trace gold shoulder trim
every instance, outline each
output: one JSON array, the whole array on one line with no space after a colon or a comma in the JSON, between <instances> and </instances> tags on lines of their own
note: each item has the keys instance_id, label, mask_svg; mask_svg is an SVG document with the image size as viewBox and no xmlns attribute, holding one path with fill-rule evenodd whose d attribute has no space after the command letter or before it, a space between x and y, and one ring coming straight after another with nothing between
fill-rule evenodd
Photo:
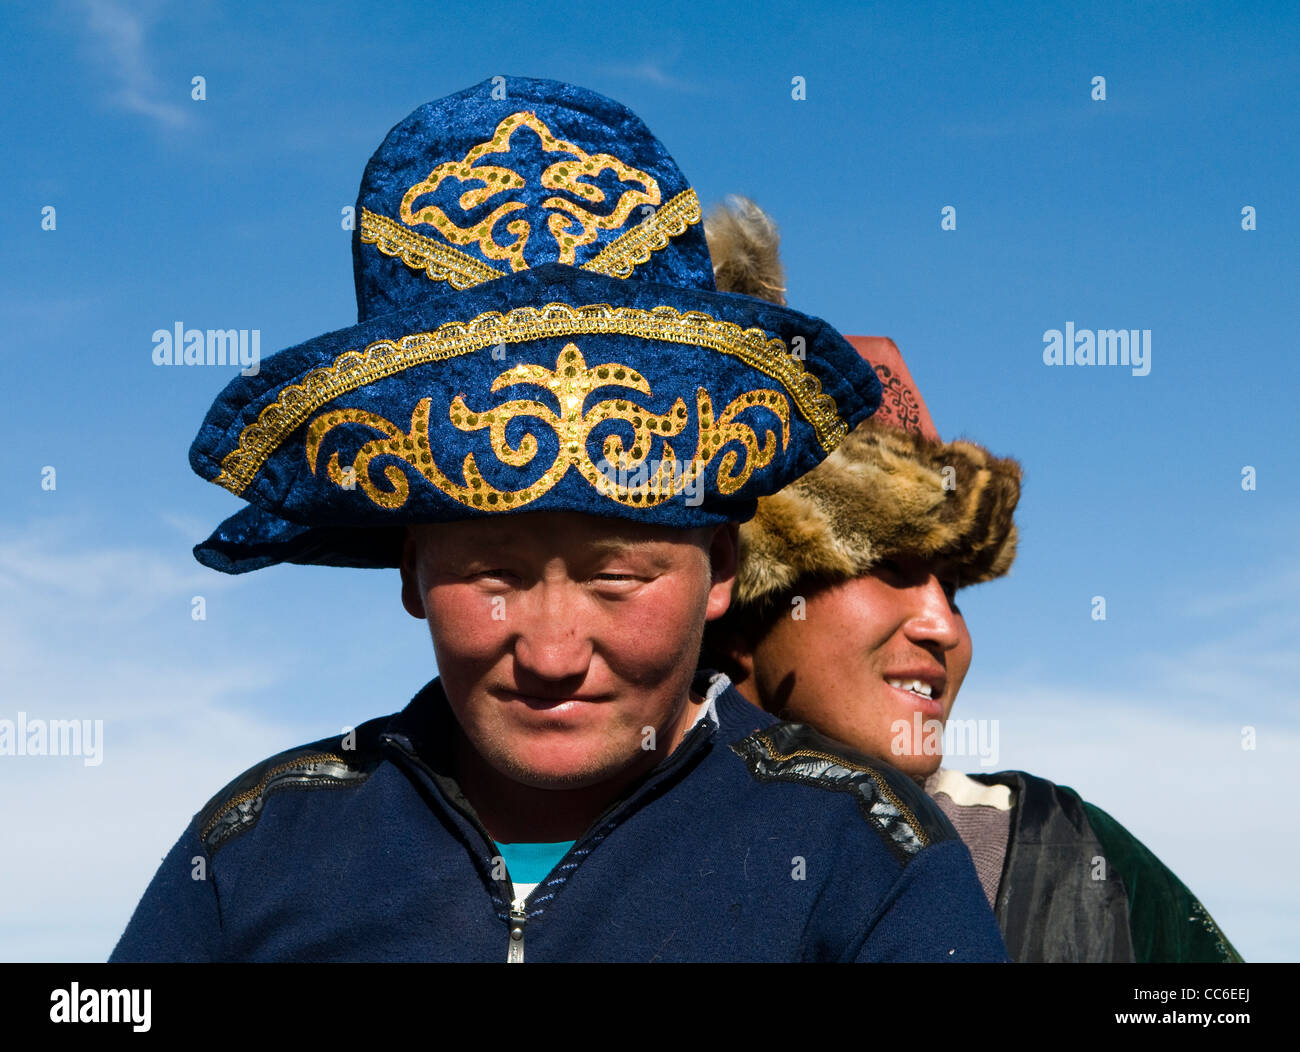
<instances>
[{"instance_id":1,"label":"gold shoulder trim","mask_svg":"<svg viewBox=\"0 0 1300 1052\"><path fill-rule=\"evenodd\" d=\"M929 845L930 839L923 826L917 819L914 813L899 797L878 770L874 767L863 765L838 754L810 748L798 748L789 752L782 751L766 732L756 732L752 738L764 746L773 761L784 763L804 757L823 760L857 773L868 775L883 797L891 802L910 827L923 847Z\"/></svg>"},{"instance_id":2,"label":"gold shoulder trim","mask_svg":"<svg viewBox=\"0 0 1300 1052\"><path fill-rule=\"evenodd\" d=\"M554 302L541 307L519 307L506 314L489 311L465 322L448 322L435 330L372 343L364 349L342 353L332 364L309 372L300 382L289 385L241 431L236 448L222 459L222 470L213 481L240 496L278 446L319 408L341 395L418 365L457 357L500 344L595 333L614 334L702 347L733 356L780 383L790 394L800 414L810 423L820 444L829 454L848 432L833 398L822 391L819 379L789 353L784 342L756 328L745 328L698 311L680 312L665 304L649 310L600 304L576 306Z\"/></svg>"},{"instance_id":3,"label":"gold shoulder trim","mask_svg":"<svg viewBox=\"0 0 1300 1052\"><path fill-rule=\"evenodd\" d=\"M694 190L689 188L673 198L635 227L620 235L580 268L619 278L628 278L639 264L647 262L653 253L666 247L671 239L683 233L687 227L701 221L700 203Z\"/></svg>"},{"instance_id":4,"label":"gold shoulder trim","mask_svg":"<svg viewBox=\"0 0 1300 1052\"><path fill-rule=\"evenodd\" d=\"M384 254L398 258L412 269L423 270L428 277L436 281L446 281L460 291L505 275L505 273L454 248L441 244L410 229L385 216L373 212L363 206L359 239L364 243L373 244Z\"/></svg>"}]
</instances>

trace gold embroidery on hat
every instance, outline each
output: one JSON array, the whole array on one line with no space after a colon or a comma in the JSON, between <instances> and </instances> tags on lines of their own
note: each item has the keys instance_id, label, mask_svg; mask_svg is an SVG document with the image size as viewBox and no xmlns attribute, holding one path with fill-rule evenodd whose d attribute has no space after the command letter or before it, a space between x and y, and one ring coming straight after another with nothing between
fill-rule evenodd
<instances>
[{"instance_id":1,"label":"gold embroidery on hat","mask_svg":"<svg viewBox=\"0 0 1300 1052\"><path fill-rule=\"evenodd\" d=\"M370 475L370 463L378 456L392 457L412 467L444 493L466 506L484 511L510 511L526 505L555 487L572 466L603 496L628 506L652 507L669 500L690 486L727 442L740 441L745 451L744 467L737 473L738 450L728 450L717 465L717 487L724 494L735 493L756 471L770 464L777 451L777 436L769 429L761 448L753 427L735 418L750 409L764 408L781 420L780 449L789 444L789 402L783 394L770 388L746 391L732 401L715 421L709 392L696 388L698 426L695 453L685 464L678 461L667 439L682 432L689 414L681 397L665 414L654 414L627 397L603 400L584 412L585 399L598 388L625 387L650 397L650 385L640 373L616 362L589 367L575 343L562 348L554 370L533 364L516 365L496 376L490 391L530 384L551 392L561 409L558 416L546 402L517 398L483 411L472 410L459 394L449 408L450 423L465 433L488 429L491 452L501 464L527 468L540 447L535 432L526 429L515 446L510 445L505 429L516 418L541 421L558 439L555 459L532 484L517 490L500 490L484 478L472 452L462 462L463 485L446 476L436 463L429 443L430 397L418 401L407 433L382 416L360 409L339 409L320 414L308 427L305 450L309 466L315 474L321 445L330 429L344 423L361 424L386 436L361 445L346 477L335 451L327 462L327 476L338 486L357 484L373 503L390 510L403 507L409 495L409 482L401 468L391 462L382 469L390 488L380 489ZM604 437L602 466L592 462L587 447L592 430L610 420L630 424L634 436L630 449L616 432ZM656 434L664 438L654 476L648 475Z\"/></svg>"},{"instance_id":2,"label":"gold embroidery on hat","mask_svg":"<svg viewBox=\"0 0 1300 1052\"><path fill-rule=\"evenodd\" d=\"M360 228L360 239L362 243L374 244L379 251L387 255L398 257L409 267L422 271L431 279L448 281L453 288L463 290L504 275L505 273L465 253L419 234L386 217L363 207Z\"/></svg>"},{"instance_id":3,"label":"gold embroidery on hat","mask_svg":"<svg viewBox=\"0 0 1300 1052\"><path fill-rule=\"evenodd\" d=\"M648 310L599 304L576 306L554 302L541 307L518 307L506 314L490 311L464 322L449 322L434 330L371 343L364 349L344 352L329 365L311 371L296 383L289 384L241 430L235 448L225 455L215 482L240 496L280 444L322 406L340 396L413 367L460 356L500 344L591 334L619 334L650 340L701 347L737 358L781 384L827 453L835 449L848 431L833 398L822 391L819 379L790 354L782 339L695 311L680 312L664 304Z\"/></svg>"},{"instance_id":4,"label":"gold embroidery on hat","mask_svg":"<svg viewBox=\"0 0 1300 1052\"><path fill-rule=\"evenodd\" d=\"M447 281L456 289L463 290L504 275L502 271L452 247L439 243L363 206L360 227L360 242L373 245L384 254L400 258L409 268L423 271L430 279ZM654 252L661 250L690 226L701 221L700 203L694 191L689 189L678 194L635 227L619 235L590 260L580 268L618 278L628 278L637 266L648 261Z\"/></svg>"},{"instance_id":5,"label":"gold embroidery on hat","mask_svg":"<svg viewBox=\"0 0 1300 1052\"><path fill-rule=\"evenodd\" d=\"M653 253L666 247L671 239L683 233L688 226L702 221L699 201L693 189L687 189L677 195L635 227L618 236L581 268L619 278L628 278L638 264L647 262Z\"/></svg>"},{"instance_id":6,"label":"gold embroidery on hat","mask_svg":"<svg viewBox=\"0 0 1300 1052\"><path fill-rule=\"evenodd\" d=\"M545 152L571 155L546 167L539 177L541 187L570 194L590 204L601 204L606 195L599 187L581 180L611 169L623 183L638 182L642 189L623 191L611 212L602 216L567 198L556 196L544 199L541 208L551 211L546 224L558 248L557 262L573 265L577 248L595 241L599 231L623 228L631 211L641 205L657 205L661 198L657 181L650 175L606 153L589 154L575 144L557 138L534 113L521 111L507 116L498 125L491 139L473 146L460 161L447 161L435 167L427 178L411 187L403 197L399 215L407 225L428 224L455 245L476 244L486 258L507 261L514 272L529 268L523 253L532 231L530 222L520 216L505 223L505 230L515 238L506 245L498 244L493 235L498 223L527 206L523 201L505 201L479 222L465 227L459 226L437 205L429 204L417 209L414 202L422 195L433 192L447 179L482 182L487 185L464 190L457 202L466 213L502 193L521 190L528 184L524 176L504 165L477 164L485 156L511 153L511 135L522 126L536 133Z\"/></svg>"}]
</instances>

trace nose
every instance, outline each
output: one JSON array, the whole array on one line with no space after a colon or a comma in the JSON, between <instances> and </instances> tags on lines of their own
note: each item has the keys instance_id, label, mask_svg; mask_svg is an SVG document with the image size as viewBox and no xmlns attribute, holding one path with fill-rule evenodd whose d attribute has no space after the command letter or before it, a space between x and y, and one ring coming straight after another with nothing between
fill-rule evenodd
<instances>
[{"instance_id":1,"label":"nose","mask_svg":"<svg viewBox=\"0 0 1300 1052\"><path fill-rule=\"evenodd\" d=\"M510 614L512 620L517 619L513 650L521 687L528 678L553 684L585 677L592 658L593 648L582 597L573 582L542 581L519 598Z\"/></svg>"},{"instance_id":2,"label":"nose","mask_svg":"<svg viewBox=\"0 0 1300 1052\"><path fill-rule=\"evenodd\" d=\"M952 604L943 585L935 574L931 573L925 579L908 590L912 611L905 624L905 631L908 637L918 643L936 645L944 651L950 650L957 646L961 639L961 615Z\"/></svg>"}]
</instances>

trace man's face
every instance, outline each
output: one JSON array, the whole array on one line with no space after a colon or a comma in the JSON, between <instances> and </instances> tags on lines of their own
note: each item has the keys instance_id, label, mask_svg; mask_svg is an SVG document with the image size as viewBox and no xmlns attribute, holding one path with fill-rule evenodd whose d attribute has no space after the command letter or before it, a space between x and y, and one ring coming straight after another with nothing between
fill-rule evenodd
<instances>
[{"instance_id":1,"label":"man's face","mask_svg":"<svg viewBox=\"0 0 1300 1052\"><path fill-rule=\"evenodd\" d=\"M736 557L736 528L671 529L572 513L542 512L491 519L413 527L408 533L402 568L404 606L414 616L427 619L445 693L469 744L500 775L536 788L569 789L597 784L636 768L649 769L675 747L695 710L687 704L705 621L722 615L728 607Z\"/></svg>"},{"instance_id":2,"label":"man's face","mask_svg":"<svg viewBox=\"0 0 1300 1052\"><path fill-rule=\"evenodd\" d=\"M937 735L914 736L914 714L920 712L922 728L930 720L946 721L972 658L971 638L963 617L952 599L954 589L942 583L922 561L902 559L879 564L872 573L813 593L806 598L805 621L783 615L753 651L754 687L764 706L785 719L805 723L868 754L883 758L910 775L925 776L939 767L942 755L925 753L925 737L933 744ZM894 724L901 720L909 726L904 736ZM908 689L921 681L921 691Z\"/></svg>"}]
</instances>

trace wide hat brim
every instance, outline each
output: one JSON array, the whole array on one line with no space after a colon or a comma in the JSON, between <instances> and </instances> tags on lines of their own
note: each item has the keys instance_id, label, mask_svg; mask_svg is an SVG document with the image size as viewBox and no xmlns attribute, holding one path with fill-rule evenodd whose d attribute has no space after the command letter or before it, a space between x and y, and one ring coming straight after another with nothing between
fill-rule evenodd
<instances>
[{"instance_id":1,"label":"wide hat brim","mask_svg":"<svg viewBox=\"0 0 1300 1052\"><path fill-rule=\"evenodd\" d=\"M250 502L193 550L198 561L225 573L242 573L282 562L377 568L398 566L404 526L521 511L567 510L687 528L750 518L758 497L775 492L819 463L880 401L880 382L842 335L818 318L748 296L619 279L561 264L546 264L463 290L431 288L420 304L329 333L264 359L256 376L239 376L216 398L189 452L194 471ZM564 413L537 377L558 376L576 360L593 372L602 363L633 363L632 376L603 391L608 400L625 394L627 414L644 413L656 444L684 461L708 439L702 417L696 431L674 419L673 447L666 440L674 396L687 387L707 394L712 413L735 409L729 428L714 437L708 500L694 506L679 499L653 506L603 498L578 471L554 469L541 480L533 480L565 435L538 426L539 412ZM617 450L643 441L635 425L615 415L581 440ZM776 391L789 403L788 435L773 415L758 423ZM473 505L481 494L505 494L510 506Z\"/></svg>"}]
</instances>

